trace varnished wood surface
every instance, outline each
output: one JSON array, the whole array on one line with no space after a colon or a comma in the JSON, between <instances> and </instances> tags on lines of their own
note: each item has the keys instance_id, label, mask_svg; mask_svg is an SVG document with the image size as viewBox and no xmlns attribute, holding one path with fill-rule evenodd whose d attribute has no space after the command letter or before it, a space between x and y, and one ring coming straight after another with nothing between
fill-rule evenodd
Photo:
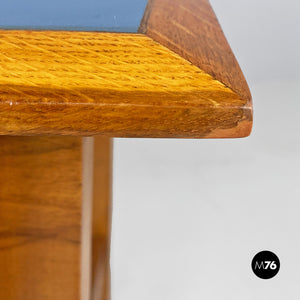
<instances>
[{"instance_id":1,"label":"varnished wood surface","mask_svg":"<svg viewBox=\"0 0 300 300\"><path fill-rule=\"evenodd\" d=\"M239 66L218 22L214 12L208 0L149 0L139 31L146 34L161 44L174 51L217 79L246 99L250 102L251 98L250 92L247 84Z\"/></svg>"},{"instance_id":2,"label":"varnished wood surface","mask_svg":"<svg viewBox=\"0 0 300 300\"><path fill-rule=\"evenodd\" d=\"M91 225L93 215L92 211L93 207L93 200L94 158L93 156L94 152L94 138L90 137L86 137L84 138L78 138L80 141L82 150L81 151L81 166L82 164L81 173L81 193L82 197L81 202L81 238L80 243L81 255L80 264L81 262L80 271L80 300L90 300L92 293L92 255L93 241L92 234L93 236L92 223Z\"/></svg>"},{"instance_id":3,"label":"varnished wood surface","mask_svg":"<svg viewBox=\"0 0 300 300\"><path fill-rule=\"evenodd\" d=\"M92 232L93 243L92 256L93 259L92 264L92 285L91 300L110 300L110 251L111 227L112 199L112 139L105 137L94 137L94 160L93 183Z\"/></svg>"},{"instance_id":4,"label":"varnished wood surface","mask_svg":"<svg viewBox=\"0 0 300 300\"><path fill-rule=\"evenodd\" d=\"M85 271L80 268L81 254L81 218L82 192L81 185L82 181L81 138L73 137L64 138L12 137L0 137L0 154L1 158L0 183L0 299L11 300L73 300L80 299L80 274Z\"/></svg>"},{"instance_id":5,"label":"varnished wood surface","mask_svg":"<svg viewBox=\"0 0 300 300\"><path fill-rule=\"evenodd\" d=\"M192 138L215 137L243 137L249 134L251 127L251 107L249 100L238 95L225 85L165 47L143 35L103 33L45 32L9 31L1 30L0 38L0 135L43 135L48 134L71 135L91 135L102 134L119 137L187 137Z\"/></svg>"},{"instance_id":6,"label":"varnished wood surface","mask_svg":"<svg viewBox=\"0 0 300 300\"><path fill-rule=\"evenodd\" d=\"M1 158L0 177L0 299L11 300L80 300L110 300L110 276L109 259L111 208L111 139L101 137L91 138L69 137L0 137L0 154Z\"/></svg>"}]
</instances>

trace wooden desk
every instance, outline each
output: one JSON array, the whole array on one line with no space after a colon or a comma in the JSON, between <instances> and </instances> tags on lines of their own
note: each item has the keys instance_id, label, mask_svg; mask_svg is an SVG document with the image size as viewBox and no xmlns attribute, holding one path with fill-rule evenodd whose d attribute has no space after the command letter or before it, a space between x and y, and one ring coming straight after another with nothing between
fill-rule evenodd
<instances>
[{"instance_id":1,"label":"wooden desk","mask_svg":"<svg viewBox=\"0 0 300 300\"><path fill-rule=\"evenodd\" d=\"M0 184L0 299L10 300L63 299L110 299L109 251L111 214L111 183L112 137L209 138L233 138L244 137L250 134L252 123L252 106L251 97L247 84L207 0L152 0L148 4L138 33L5 30L0 30L0 149L1 161Z\"/></svg>"}]
</instances>

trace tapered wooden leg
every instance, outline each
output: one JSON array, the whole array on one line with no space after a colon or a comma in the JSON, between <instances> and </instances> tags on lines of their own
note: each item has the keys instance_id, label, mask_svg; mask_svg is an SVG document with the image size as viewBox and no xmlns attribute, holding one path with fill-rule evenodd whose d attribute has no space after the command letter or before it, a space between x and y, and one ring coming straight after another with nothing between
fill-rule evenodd
<instances>
[{"instance_id":1,"label":"tapered wooden leg","mask_svg":"<svg viewBox=\"0 0 300 300\"><path fill-rule=\"evenodd\" d=\"M90 300L93 296L95 277L92 273L94 266L95 248L91 242L99 238L99 246L102 251L102 270L108 274L108 262L110 219L109 199L110 195L110 168L110 163L105 161L106 157L110 159L110 140L102 138L58 137L0 137L0 299L11 300L70 300ZM100 193L97 197L97 189L93 189L103 177L107 179L99 184L107 191L105 196ZM95 219L103 219L102 231L96 234L96 221L92 221L93 215ZM98 212L93 214L92 207L98 208ZM103 290L108 288L106 283L102 283ZM102 282L107 282L106 276L102 276ZM97 161L98 156L104 160Z\"/></svg>"}]
</instances>

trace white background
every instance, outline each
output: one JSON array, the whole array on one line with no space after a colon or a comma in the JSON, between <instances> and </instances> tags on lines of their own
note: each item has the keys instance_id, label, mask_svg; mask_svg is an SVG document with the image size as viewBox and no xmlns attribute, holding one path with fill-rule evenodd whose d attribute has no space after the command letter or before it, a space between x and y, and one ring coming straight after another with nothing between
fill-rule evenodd
<instances>
[{"instance_id":1,"label":"white background","mask_svg":"<svg viewBox=\"0 0 300 300\"><path fill-rule=\"evenodd\" d=\"M212 0L212 4L230 44L244 72L252 93L255 111L253 132L250 138L231 140L188 140L116 139L114 146L114 198L112 252L112 292L114 300L188 300L197 299L214 300L218 299L241 300L300 300L300 206L299 183L300 123L299 119L300 101L300 2L291 0ZM278 275L270 280L261 280L254 276L250 266L253 256L264 248L276 252L281 261L281 269Z\"/></svg>"}]
</instances>

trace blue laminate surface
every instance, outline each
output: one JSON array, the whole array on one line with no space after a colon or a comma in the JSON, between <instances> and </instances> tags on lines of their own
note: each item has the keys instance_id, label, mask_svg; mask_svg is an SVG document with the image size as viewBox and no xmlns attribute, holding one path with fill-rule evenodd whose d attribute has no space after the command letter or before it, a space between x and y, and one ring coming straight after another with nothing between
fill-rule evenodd
<instances>
[{"instance_id":1,"label":"blue laminate surface","mask_svg":"<svg viewBox=\"0 0 300 300\"><path fill-rule=\"evenodd\" d=\"M0 28L21 29L55 29L99 31L136 32L145 9L148 0L55 0L0 0Z\"/></svg>"}]
</instances>

